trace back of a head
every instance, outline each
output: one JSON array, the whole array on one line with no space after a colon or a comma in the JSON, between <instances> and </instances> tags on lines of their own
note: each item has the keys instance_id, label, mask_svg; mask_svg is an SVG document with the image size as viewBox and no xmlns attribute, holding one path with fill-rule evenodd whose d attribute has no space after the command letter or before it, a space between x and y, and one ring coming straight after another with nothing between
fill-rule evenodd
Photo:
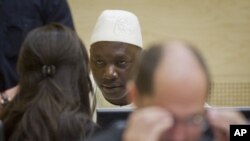
<instances>
[{"instance_id":1,"label":"back of a head","mask_svg":"<svg viewBox=\"0 0 250 141\"><path fill-rule=\"evenodd\" d=\"M83 133L78 133L83 130L85 122L91 117L91 112L89 98L92 88L89 77L88 58L86 50L76 33L68 28L58 24L52 24L35 29L28 34L22 46L18 62L18 70L20 77L20 91L13 101L6 108L2 116L6 129L6 137L10 140L22 140L41 140L45 141L54 140L59 140L64 137L59 134L60 128L64 128L64 133L71 128L76 128L80 130L74 135L63 134L66 136L70 136L73 138L84 137ZM87 118L78 118L82 116Z\"/></svg>"}]
</instances>

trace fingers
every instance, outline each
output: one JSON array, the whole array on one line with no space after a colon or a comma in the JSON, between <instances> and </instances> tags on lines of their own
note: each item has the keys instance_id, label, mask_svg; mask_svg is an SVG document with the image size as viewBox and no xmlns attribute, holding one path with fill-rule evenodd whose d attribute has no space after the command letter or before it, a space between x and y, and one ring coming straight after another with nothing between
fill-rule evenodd
<instances>
[{"instance_id":1,"label":"fingers","mask_svg":"<svg viewBox=\"0 0 250 141\"><path fill-rule=\"evenodd\" d=\"M145 108L134 112L130 117L128 123L128 125L126 129L123 137L123 141L158 141L160 138L162 133L170 128L173 124L173 120L171 116L167 111L157 107L148 107L150 108Z\"/></svg>"},{"instance_id":2,"label":"fingers","mask_svg":"<svg viewBox=\"0 0 250 141\"><path fill-rule=\"evenodd\" d=\"M230 124L246 124L247 122L247 121L244 116L240 113L236 111L228 110L220 110L212 109L208 111L208 118L209 122L213 129L214 136L217 141L229 141L229 128Z\"/></svg>"},{"instance_id":3,"label":"fingers","mask_svg":"<svg viewBox=\"0 0 250 141\"><path fill-rule=\"evenodd\" d=\"M218 128L216 129L224 130L228 130L230 124L246 124L247 122L247 121L244 116L240 113L236 111L228 110L219 110L213 109L208 111L208 117L209 121L212 126Z\"/></svg>"}]
</instances>

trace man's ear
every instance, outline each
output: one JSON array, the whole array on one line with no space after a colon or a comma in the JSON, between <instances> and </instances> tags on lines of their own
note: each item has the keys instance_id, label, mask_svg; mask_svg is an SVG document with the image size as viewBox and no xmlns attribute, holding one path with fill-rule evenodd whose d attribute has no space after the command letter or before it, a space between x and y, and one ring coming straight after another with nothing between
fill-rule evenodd
<instances>
[{"instance_id":1,"label":"man's ear","mask_svg":"<svg viewBox=\"0 0 250 141\"><path fill-rule=\"evenodd\" d=\"M129 81L127 84L128 99L130 101L134 104L135 104L136 108L137 107L139 106L139 93L137 88L134 82L135 81Z\"/></svg>"}]
</instances>

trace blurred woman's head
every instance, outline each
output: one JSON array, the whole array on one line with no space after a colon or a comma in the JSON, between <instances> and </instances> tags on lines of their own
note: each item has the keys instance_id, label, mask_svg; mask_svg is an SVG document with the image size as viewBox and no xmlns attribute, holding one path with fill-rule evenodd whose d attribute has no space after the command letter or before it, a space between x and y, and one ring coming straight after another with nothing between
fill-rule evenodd
<instances>
[{"instance_id":1,"label":"blurred woman's head","mask_svg":"<svg viewBox=\"0 0 250 141\"><path fill-rule=\"evenodd\" d=\"M35 29L30 32L27 36L22 46L17 66L20 79L19 83L20 89L17 96L6 108L2 116L5 123L7 139L14 140L20 140L20 136L24 140L59 140L63 136L58 134L63 131L64 137L76 140L78 131L81 139L86 135L80 133L85 131L84 123L85 124L90 121L92 113L90 102L90 95L92 91L92 87L89 76L89 62L87 53L84 46L75 32L68 28L59 24L52 24ZM73 133L75 129L77 133Z\"/></svg>"}]
</instances>

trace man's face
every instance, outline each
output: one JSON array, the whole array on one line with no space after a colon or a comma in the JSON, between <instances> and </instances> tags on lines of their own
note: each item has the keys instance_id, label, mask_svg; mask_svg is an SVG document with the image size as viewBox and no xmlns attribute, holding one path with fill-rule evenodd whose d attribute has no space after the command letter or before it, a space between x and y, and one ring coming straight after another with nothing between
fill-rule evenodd
<instances>
[{"instance_id":1,"label":"man's face","mask_svg":"<svg viewBox=\"0 0 250 141\"><path fill-rule=\"evenodd\" d=\"M186 69L180 69L177 64L172 64L165 63L169 65L160 64L155 73L153 77L153 93L149 96L143 96L140 103L144 103L140 107L151 106L158 106L164 109L171 114L174 121L174 125L168 130L164 132L161 136L161 141L197 141L200 137L202 132L204 111L204 105L206 97L207 89L207 83L206 78L204 74L197 65L193 65L189 71L189 67L182 66ZM169 59L171 63L172 60Z\"/></svg>"},{"instance_id":2,"label":"man's face","mask_svg":"<svg viewBox=\"0 0 250 141\"><path fill-rule=\"evenodd\" d=\"M137 58L141 50L140 48L129 44L118 42L97 42L91 46L90 52L91 56L90 55L91 63L91 67L94 78L97 84L101 90L106 100L113 104L118 105L124 105L128 104L127 100L126 83L129 78L133 73L133 69L135 64L137 60Z\"/></svg>"},{"instance_id":3,"label":"man's face","mask_svg":"<svg viewBox=\"0 0 250 141\"><path fill-rule=\"evenodd\" d=\"M204 114L204 110L203 105L204 107L206 88L200 84L205 84L204 81L192 86L189 82L186 82L181 85L177 85L173 84L173 86L158 84L158 89L156 89L154 98L153 99L153 104L161 107L165 109L170 112L174 120L174 124L172 128L164 133L162 136L162 141L196 141L199 139L202 132Z\"/></svg>"}]
</instances>

